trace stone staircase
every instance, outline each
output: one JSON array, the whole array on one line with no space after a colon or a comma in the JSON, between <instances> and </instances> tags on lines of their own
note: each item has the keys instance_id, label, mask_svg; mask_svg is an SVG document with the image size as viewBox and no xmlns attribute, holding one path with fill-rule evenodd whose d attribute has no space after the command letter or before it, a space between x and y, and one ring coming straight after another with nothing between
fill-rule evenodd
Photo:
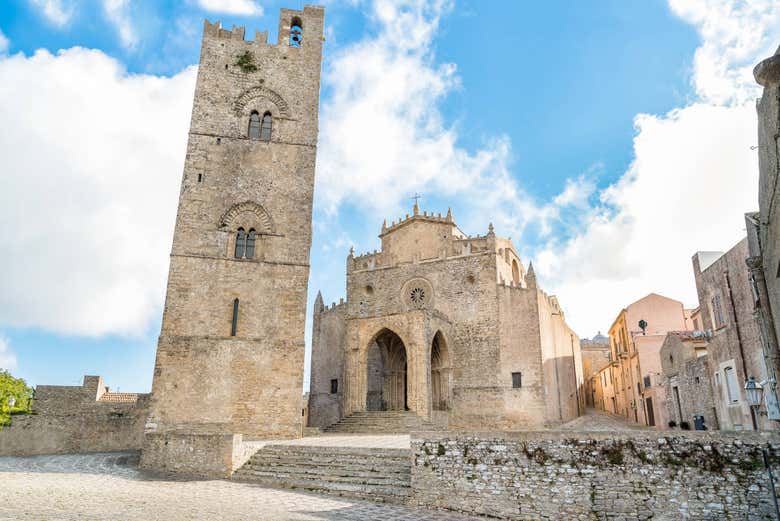
<instances>
[{"instance_id":1,"label":"stone staircase","mask_svg":"<svg viewBox=\"0 0 780 521\"><path fill-rule=\"evenodd\" d=\"M266 486L279 487L324 493L383 502L403 503L409 494L411 483L411 455L409 449L333 447L298 445L267 445L255 453L246 463L233 474L232 480L258 483Z\"/></svg>"},{"instance_id":2,"label":"stone staircase","mask_svg":"<svg viewBox=\"0 0 780 521\"><path fill-rule=\"evenodd\" d=\"M437 426L412 412L404 411L364 411L354 413L343 418L338 422L323 429L325 433L358 434L372 433L377 434L405 434L415 431L432 431L441 430Z\"/></svg>"}]
</instances>

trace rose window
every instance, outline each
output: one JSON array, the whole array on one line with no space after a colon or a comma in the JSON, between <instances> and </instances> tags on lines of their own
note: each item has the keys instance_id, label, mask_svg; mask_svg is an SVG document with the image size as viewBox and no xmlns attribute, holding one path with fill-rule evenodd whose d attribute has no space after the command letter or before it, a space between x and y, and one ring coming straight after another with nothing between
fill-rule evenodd
<instances>
[{"instance_id":1,"label":"rose window","mask_svg":"<svg viewBox=\"0 0 780 521\"><path fill-rule=\"evenodd\" d=\"M413 303L418 305L423 303L425 299L425 293L424 288L416 287L410 291L410 297Z\"/></svg>"}]
</instances>

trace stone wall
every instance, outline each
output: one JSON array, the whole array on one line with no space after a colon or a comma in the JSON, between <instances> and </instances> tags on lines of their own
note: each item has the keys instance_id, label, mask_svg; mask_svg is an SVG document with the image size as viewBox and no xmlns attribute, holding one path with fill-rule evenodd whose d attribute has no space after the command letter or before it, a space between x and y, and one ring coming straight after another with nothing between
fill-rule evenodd
<instances>
[{"instance_id":1,"label":"stone wall","mask_svg":"<svg viewBox=\"0 0 780 521\"><path fill-rule=\"evenodd\" d=\"M345 334L345 318L346 304L341 304L326 308L323 303L321 295L318 295L315 305L313 321L311 378L310 383L309 410L308 426L324 428L338 421L343 415L342 407L345 384L344 380ZM332 392L331 380L337 380L337 388L335 393Z\"/></svg>"},{"instance_id":2,"label":"stone wall","mask_svg":"<svg viewBox=\"0 0 780 521\"><path fill-rule=\"evenodd\" d=\"M527 433L427 435L412 439L412 504L515 520L562 519L654 519L665 520L688 519L775 519L768 478L763 465L761 447L769 447L770 460L776 476L780 470L780 435L766 433L747 435L700 433L688 433L684 436L664 436L644 434L525 432Z\"/></svg>"},{"instance_id":3,"label":"stone wall","mask_svg":"<svg viewBox=\"0 0 780 521\"><path fill-rule=\"evenodd\" d=\"M743 389L748 376L754 376L757 381L765 380L767 375L759 326L754 317L754 299L748 276L748 268L745 261L748 256L747 239L743 239L709 265L703 264L704 256L697 254L693 257L694 273L704 329L711 332L707 347L711 377L713 384L713 396L721 430L749 430L753 428L750 410ZM735 396L730 396L727 385L726 373L730 368L736 375ZM757 419L759 429L778 429L777 422L767 420L765 416L759 415ZM719 299L723 322L715 321L715 305L712 299Z\"/></svg>"},{"instance_id":4,"label":"stone wall","mask_svg":"<svg viewBox=\"0 0 780 521\"><path fill-rule=\"evenodd\" d=\"M173 473L190 476L217 477L227 477L248 459L243 446L241 435L214 433L200 433L168 431L163 433L147 433L144 442L144 447L140 463L143 468L152 469L157 472Z\"/></svg>"},{"instance_id":5,"label":"stone wall","mask_svg":"<svg viewBox=\"0 0 780 521\"><path fill-rule=\"evenodd\" d=\"M85 376L83 386L37 386L33 406L33 415L14 415L12 425L0 431L0 455L21 455L100 452L138 450L142 447L144 423L148 410L148 394L111 393L102 384L102 379L97 376Z\"/></svg>"}]
</instances>

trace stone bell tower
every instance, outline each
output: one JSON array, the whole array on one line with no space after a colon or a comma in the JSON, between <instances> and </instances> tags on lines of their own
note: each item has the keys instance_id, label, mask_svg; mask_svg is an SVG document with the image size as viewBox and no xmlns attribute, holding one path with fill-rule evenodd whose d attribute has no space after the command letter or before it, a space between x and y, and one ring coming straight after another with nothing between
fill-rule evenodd
<instances>
[{"instance_id":1,"label":"stone bell tower","mask_svg":"<svg viewBox=\"0 0 780 521\"><path fill-rule=\"evenodd\" d=\"M306 300L311 240L311 221L316 151L324 8L307 6L301 11L281 9L277 44L267 44L267 32L257 32L253 41L245 41L245 28L222 29L219 23L205 22L189 137L172 248L166 300L154 372L151 409L146 426L145 461L154 467L154 451L169 444L158 440L167 433L238 434L253 436L294 436L300 434Z\"/></svg>"}]
</instances>

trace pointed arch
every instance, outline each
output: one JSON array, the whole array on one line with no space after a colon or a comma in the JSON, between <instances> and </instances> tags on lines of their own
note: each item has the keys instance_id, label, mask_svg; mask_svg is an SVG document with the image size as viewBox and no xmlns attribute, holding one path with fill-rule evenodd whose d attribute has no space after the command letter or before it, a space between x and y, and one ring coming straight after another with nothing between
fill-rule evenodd
<instances>
[{"instance_id":1,"label":"pointed arch","mask_svg":"<svg viewBox=\"0 0 780 521\"><path fill-rule=\"evenodd\" d=\"M430 359L431 409L435 411L444 411L449 410L451 399L451 395L452 379L451 375L452 369L452 363L448 346L443 334L439 329L434 335L431 344Z\"/></svg>"}]
</instances>

